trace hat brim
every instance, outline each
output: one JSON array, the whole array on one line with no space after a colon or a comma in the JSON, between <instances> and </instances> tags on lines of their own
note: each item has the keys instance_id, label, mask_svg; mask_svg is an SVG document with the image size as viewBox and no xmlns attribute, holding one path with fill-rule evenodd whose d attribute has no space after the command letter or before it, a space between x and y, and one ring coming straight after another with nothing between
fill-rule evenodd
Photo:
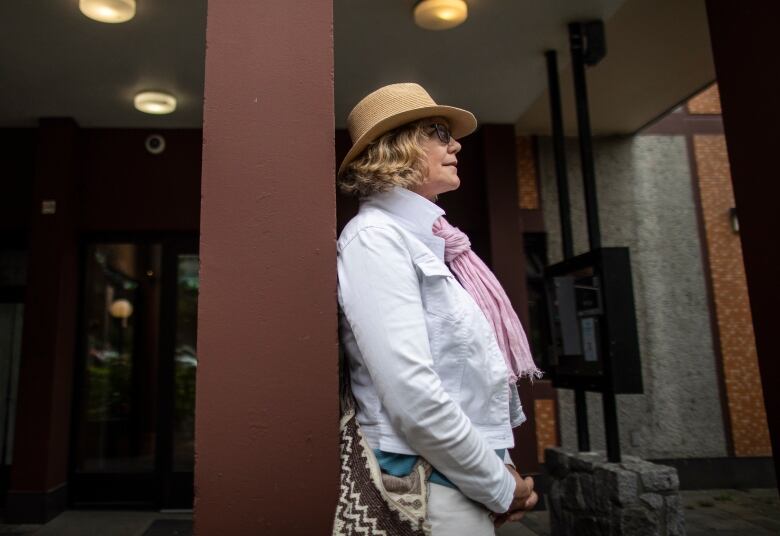
<instances>
[{"instance_id":1,"label":"hat brim","mask_svg":"<svg viewBox=\"0 0 780 536\"><path fill-rule=\"evenodd\" d=\"M404 111L404 112L388 117L377 123L356 140L340 165L337 175L341 175L348 165L373 141L382 135L405 124L421 119L432 117L443 117L448 120L451 134L455 139L459 139L473 132L477 126L477 120L472 113L462 109L450 106L436 105Z\"/></svg>"}]
</instances>

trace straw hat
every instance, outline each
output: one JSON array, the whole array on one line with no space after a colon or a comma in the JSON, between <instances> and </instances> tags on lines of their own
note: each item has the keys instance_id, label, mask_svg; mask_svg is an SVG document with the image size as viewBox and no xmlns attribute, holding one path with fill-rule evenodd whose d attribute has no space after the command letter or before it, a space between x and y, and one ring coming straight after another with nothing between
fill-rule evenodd
<instances>
[{"instance_id":1,"label":"straw hat","mask_svg":"<svg viewBox=\"0 0 780 536\"><path fill-rule=\"evenodd\" d=\"M363 98L352 110L347 119L347 127L353 144L340 166L338 172L339 176L353 160L373 141L393 129L413 121L429 117L443 117L448 120L452 136L457 139L472 133L476 129L477 121L473 114L465 110L450 106L438 105L422 87L415 83L399 83L382 87Z\"/></svg>"}]
</instances>

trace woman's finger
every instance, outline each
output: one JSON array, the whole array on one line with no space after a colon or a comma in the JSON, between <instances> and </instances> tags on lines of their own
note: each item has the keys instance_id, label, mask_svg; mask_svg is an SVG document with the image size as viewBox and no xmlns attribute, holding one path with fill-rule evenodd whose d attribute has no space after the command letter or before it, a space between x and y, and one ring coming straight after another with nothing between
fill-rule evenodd
<instances>
[{"instance_id":1,"label":"woman's finger","mask_svg":"<svg viewBox=\"0 0 780 536\"><path fill-rule=\"evenodd\" d=\"M505 524L508 520L509 516L509 514L505 513L504 514L496 515L494 516L493 521L495 528L498 528Z\"/></svg>"},{"instance_id":2,"label":"woman's finger","mask_svg":"<svg viewBox=\"0 0 780 536\"><path fill-rule=\"evenodd\" d=\"M526 510L530 510L534 508L538 501L538 496L536 492L532 492L529 498L526 500L524 508Z\"/></svg>"},{"instance_id":3,"label":"woman's finger","mask_svg":"<svg viewBox=\"0 0 780 536\"><path fill-rule=\"evenodd\" d=\"M513 513L508 517L507 521L512 522L516 522L521 521L525 514L525 512L523 511L518 511Z\"/></svg>"}]
</instances>

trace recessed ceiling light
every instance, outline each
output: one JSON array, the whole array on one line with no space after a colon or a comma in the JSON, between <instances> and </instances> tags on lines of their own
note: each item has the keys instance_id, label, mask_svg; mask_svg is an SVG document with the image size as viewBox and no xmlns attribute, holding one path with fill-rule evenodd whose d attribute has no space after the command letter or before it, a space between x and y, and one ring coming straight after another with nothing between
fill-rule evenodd
<instances>
[{"instance_id":1,"label":"recessed ceiling light","mask_svg":"<svg viewBox=\"0 0 780 536\"><path fill-rule=\"evenodd\" d=\"M172 113L176 108L177 101L173 95L164 92L152 91L144 91L135 95L134 100L134 105L137 110L146 113L159 115Z\"/></svg>"},{"instance_id":2,"label":"recessed ceiling light","mask_svg":"<svg viewBox=\"0 0 780 536\"><path fill-rule=\"evenodd\" d=\"M134 17L136 10L136 4L135 0L79 0L79 8L84 15L94 20L107 23L120 23L128 21Z\"/></svg>"},{"instance_id":3,"label":"recessed ceiling light","mask_svg":"<svg viewBox=\"0 0 780 536\"><path fill-rule=\"evenodd\" d=\"M468 7L465 0L421 0L414 6L414 19L416 24L424 29L433 30L443 30L453 28L461 24L467 19L468 13Z\"/></svg>"}]
</instances>

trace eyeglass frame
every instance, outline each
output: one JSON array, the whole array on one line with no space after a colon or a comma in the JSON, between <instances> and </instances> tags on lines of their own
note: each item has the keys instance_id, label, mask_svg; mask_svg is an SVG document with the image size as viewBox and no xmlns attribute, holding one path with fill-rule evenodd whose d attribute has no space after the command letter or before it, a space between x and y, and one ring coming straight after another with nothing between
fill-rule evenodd
<instances>
[{"instance_id":1,"label":"eyeglass frame","mask_svg":"<svg viewBox=\"0 0 780 536\"><path fill-rule=\"evenodd\" d=\"M427 128L433 128L436 132L437 136L442 143L448 146L452 138L452 136L448 126L438 122L427 125ZM431 131L431 136L433 133Z\"/></svg>"}]
</instances>

